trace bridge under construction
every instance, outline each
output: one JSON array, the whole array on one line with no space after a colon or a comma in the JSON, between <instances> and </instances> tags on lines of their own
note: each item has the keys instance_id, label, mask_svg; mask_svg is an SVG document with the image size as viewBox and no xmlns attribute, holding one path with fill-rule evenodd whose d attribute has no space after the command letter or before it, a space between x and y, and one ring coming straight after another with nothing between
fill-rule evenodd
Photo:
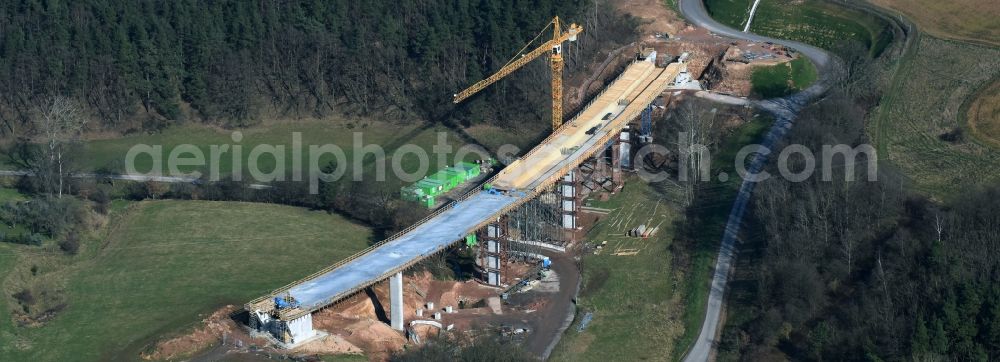
<instances>
[{"instance_id":1,"label":"bridge under construction","mask_svg":"<svg viewBox=\"0 0 1000 362\"><path fill-rule=\"evenodd\" d=\"M630 142L629 123L640 117L680 74L686 73L685 63L676 62L657 67L654 53L650 59L634 61L578 114L557 129L532 150L515 160L479 187L399 233L348 258L245 304L250 316L250 327L269 334L289 347L310 339L317 334L312 327L312 313L320 309L344 299L365 288L388 279L390 284L390 321L393 328L403 331L402 272L417 263L465 239L467 235L485 231L484 244L483 283L497 286L503 285L500 264L503 254L497 241L504 229L500 223L504 215L556 185L561 196L562 228L575 229L579 198L573 197L579 193L574 170L597 153L613 148L612 164L613 172L620 172L620 158L629 154L622 144Z\"/></svg>"}]
</instances>

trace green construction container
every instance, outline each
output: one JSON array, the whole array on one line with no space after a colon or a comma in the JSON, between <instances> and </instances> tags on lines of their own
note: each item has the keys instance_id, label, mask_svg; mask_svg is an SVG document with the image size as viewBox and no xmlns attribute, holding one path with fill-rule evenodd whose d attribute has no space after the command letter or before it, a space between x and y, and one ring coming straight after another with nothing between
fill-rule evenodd
<instances>
[{"instance_id":1,"label":"green construction container","mask_svg":"<svg viewBox=\"0 0 1000 362\"><path fill-rule=\"evenodd\" d=\"M401 188L400 193L402 199L409 201L419 201L426 193L415 185L406 186Z\"/></svg>"},{"instance_id":2,"label":"green construction container","mask_svg":"<svg viewBox=\"0 0 1000 362\"><path fill-rule=\"evenodd\" d=\"M415 186L421 190L425 195L435 196L442 193L446 191L444 185L444 183L439 180L433 179L429 179L425 178L417 183Z\"/></svg>"},{"instance_id":3,"label":"green construction container","mask_svg":"<svg viewBox=\"0 0 1000 362\"><path fill-rule=\"evenodd\" d=\"M444 170L440 171L434 175L434 179L442 181L445 186L446 191L450 190L454 188L466 180L463 173L449 169Z\"/></svg>"},{"instance_id":4,"label":"green construction container","mask_svg":"<svg viewBox=\"0 0 1000 362\"><path fill-rule=\"evenodd\" d=\"M473 247L477 245L477 238L476 234L471 234L465 237L466 246Z\"/></svg>"},{"instance_id":5,"label":"green construction container","mask_svg":"<svg viewBox=\"0 0 1000 362\"><path fill-rule=\"evenodd\" d=\"M464 174L465 181L466 181L479 175L480 173L480 169L479 165L472 163L466 162L462 162L451 168L456 171Z\"/></svg>"},{"instance_id":6,"label":"green construction container","mask_svg":"<svg viewBox=\"0 0 1000 362\"><path fill-rule=\"evenodd\" d=\"M443 192L447 192L456 186L458 182L451 177L445 172L443 170L435 173L427 177L427 179L436 182L440 183L443 187Z\"/></svg>"},{"instance_id":7,"label":"green construction container","mask_svg":"<svg viewBox=\"0 0 1000 362\"><path fill-rule=\"evenodd\" d=\"M425 206L430 209L431 208L433 208L435 204L435 200L434 196L426 196L424 199Z\"/></svg>"},{"instance_id":8,"label":"green construction container","mask_svg":"<svg viewBox=\"0 0 1000 362\"><path fill-rule=\"evenodd\" d=\"M480 175L480 168L477 164L466 162L461 162L454 166L445 168L425 177L412 185L406 186L400 189L401 198L408 201L421 202L426 203L428 207L432 207L434 203L434 197L447 192L451 190L470 179Z\"/></svg>"}]
</instances>

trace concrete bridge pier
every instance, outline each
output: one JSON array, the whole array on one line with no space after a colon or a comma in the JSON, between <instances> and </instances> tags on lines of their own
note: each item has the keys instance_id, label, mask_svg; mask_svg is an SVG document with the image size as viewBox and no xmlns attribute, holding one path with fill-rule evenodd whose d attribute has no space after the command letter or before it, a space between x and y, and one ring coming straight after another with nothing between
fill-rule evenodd
<instances>
[{"instance_id":1,"label":"concrete bridge pier","mask_svg":"<svg viewBox=\"0 0 1000 362\"><path fill-rule=\"evenodd\" d=\"M403 279L402 272L398 272L389 278L390 288L390 324L392 329L399 331L404 331L404 322Z\"/></svg>"},{"instance_id":2,"label":"concrete bridge pier","mask_svg":"<svg viewBox=\"0 0 1000 362\"><path fill-rule=\"evenodd\" d=\"M630 167L631 163L630 152L630 132L626 129L621 132L615 139L612 145L612 163L611 167L612 181L615 191L622 189L622 167Z\"/></svg>"}]
</instances>

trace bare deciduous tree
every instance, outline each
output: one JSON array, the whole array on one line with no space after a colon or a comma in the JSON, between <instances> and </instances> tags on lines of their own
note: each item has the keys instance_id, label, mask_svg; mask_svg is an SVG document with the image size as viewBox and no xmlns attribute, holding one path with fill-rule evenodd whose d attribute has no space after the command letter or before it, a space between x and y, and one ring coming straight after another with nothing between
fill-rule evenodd
<instances>
[{"instance_id":1,"label":"bare deciduous tree","mask_svg":"<svg viewBox=\"0 0 1000 362\"><path fill-rule=\"evenodd\" d=\"M710 156L707 148L712 142L714 137L717 109L709 106L705 103L689 101L682 104L676 111L672 120L678 132L677 140L670 143L678 150L678 183L684 188L684 205L690 205L694 198L695 187L699 181L706 181L710 179Z\"/></svg>"},{"instance_id":2,"label":"bare deciduous tree","mask_svg":"<svg viewBox=\"0 0 1000 362\"><path fill-rule=\"evenodd\" d=\"M54 177L57 184L57 194L61 199L64 188L64 180L67 171L65 154L68 145L77 142L87 122L86 118L82 116L78 106L73 100L59 96L52 98L42 111L40 117L36 118L35 127L44 146L44 156L46 161L41 172L50 180Z\"/></svg>"}]
</instances>

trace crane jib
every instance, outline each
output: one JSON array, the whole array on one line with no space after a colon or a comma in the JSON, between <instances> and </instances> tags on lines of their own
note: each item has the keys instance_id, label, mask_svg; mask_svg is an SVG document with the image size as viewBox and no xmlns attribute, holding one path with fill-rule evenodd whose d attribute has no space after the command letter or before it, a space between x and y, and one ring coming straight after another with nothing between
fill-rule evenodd
<instances>
[{"instance_id":1,"label":"crane jib","mask_svg":"<svg viewBox=\"0 0 1000 362\"><path fill-rule=\"evenodd\" d=\"M562 122L562 82L561 78L562 70L561 45L565 40L573 41L577 40L577 35L583 31L582 27L576 24L572 24L564 31L560 30L558 16L549 23L553 25L553 38L526 54L504 66L494 74L453 95L453 103L457 104L527 64L544 53L551 52L553 56L551 60L552 76L552 94L553 100L552 119L553 129L559 128Z\"/></svg>"}]
</instances>

